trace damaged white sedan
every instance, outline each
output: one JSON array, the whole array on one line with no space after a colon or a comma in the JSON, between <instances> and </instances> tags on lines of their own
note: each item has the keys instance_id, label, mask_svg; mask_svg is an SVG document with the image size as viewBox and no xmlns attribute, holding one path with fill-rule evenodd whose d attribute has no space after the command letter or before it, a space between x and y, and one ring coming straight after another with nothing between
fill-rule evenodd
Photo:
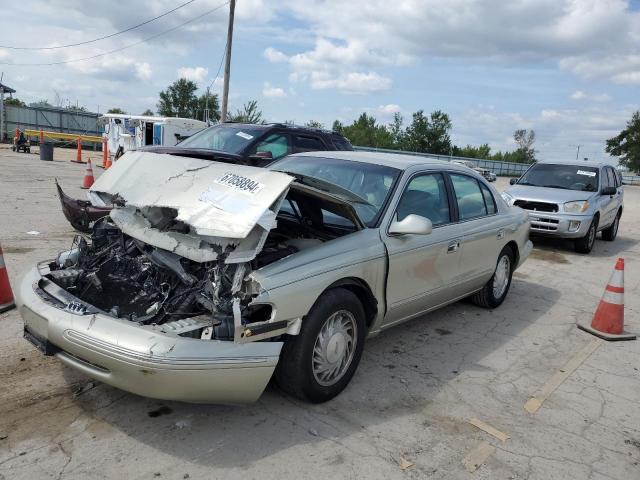
<instances>
[{"instance_id":1,"label":"damaged white sedan","mask_svg":"<svg viewBox=\"0 0 640 480\"><path fill-rule=\"evenodd\" d=\"M467 296L483 307L498 307L506 297L514 270L526 259L531 249L528 217L524 211L507 205L485 179L463 167L423 157L355 152L316 152L289 156L266 169L144 152L127 153L95 183L88 194L93 205L114 207L109 216L95 223L90 239L77 236L72 249L28 271L15 296L25 323L25 337L44 352L100 381L143 396L192 402L237 403L256 401L274 373L278 384L289 394L314 402L327 401L345 388L357 368L367 336Z\"/></svg>"}]
</instances>

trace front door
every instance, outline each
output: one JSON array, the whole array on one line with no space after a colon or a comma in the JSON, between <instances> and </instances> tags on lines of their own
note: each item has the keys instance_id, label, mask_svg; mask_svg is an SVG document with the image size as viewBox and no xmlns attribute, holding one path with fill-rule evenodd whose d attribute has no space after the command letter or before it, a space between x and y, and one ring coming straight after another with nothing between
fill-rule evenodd
<instances>
[{"instance_id":1,"label":"front door","mask_svg":"<svg viewBox=\"0 0 640 480\"><path fill-rule=\"evenodd\" d=\"M459 282L460 252L462 233L459 225L454 223L445 180L441 172L415 175L407 185L394 212L394 217L400 221L410 214L416 214L429 219L433 225L433 233L425 235L400 235L396 236L383 233L383 240L387 248L389 257L389 269L387 281L387 303L388 309L385 324L393 324L435 307L451 299L452 292L451 285Z\"/></svg>"}]
</instances>

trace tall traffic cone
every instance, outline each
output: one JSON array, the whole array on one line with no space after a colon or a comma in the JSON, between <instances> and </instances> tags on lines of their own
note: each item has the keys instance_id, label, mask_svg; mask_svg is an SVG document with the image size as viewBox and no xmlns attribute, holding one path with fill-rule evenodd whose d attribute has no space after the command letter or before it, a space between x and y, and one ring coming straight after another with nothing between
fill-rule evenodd
<instances>
[{"instance_id":1,"label":"tall traffic cone","mask_svg":"<svg viewBox=\"0 0 640 480\"><path fill-rule=\"evenodd\" d=\"M599 337L610 341L625 340L635 340L637 336L623 331L624 325L624 258L618 258L616 265L597 309L595 313L590 326L579 323L577 324L579 328Z\"/></svg>"},{"instance_id":2,"label":"tall traffic cone","mask_svg":"<svg viewBox=\"0 0 640 480\"><path fill-rule=\"evenodd\" d=\"M107 138L103 136L102 144L103 160L101 168L105 169L107 168L108 158L108 151Z\"/></svg>"},{"instance_id":3,"label":"tall traffic cone","mask_svg":"<svg viewBox=\"0 0 640 480\"><path fill-rule=\"evenodd\" d=\"M71 162L78 163L87 163L82 161L82 144L81 139L79 136L76 141L77 143L77 148L76 159L74 160L70 160Z\"/></svg>"},{"instance_id":4,"label":"tall traffic cone","mask_svg":"<svg viewBox=\"0 0 640 480\"><path fill-rule=\"evenodd\" d=\"M87 166L85 172L84 178L83 179L83 183L81 187L82 189L86 189L90 188L93 184L95 180L94 177L91 164L91 159L89 158L87 162Z\"/></svg>"},{"instance_id":5,"label":"tall traffic cone","mask_svg":"<svg viewBox=\"0 0 640 480\"><path fill-rule=\"evenodd\" d=\"M8 276L3 257L2 248L0 244L0 313L7 311L15 307L14 299Z\"/></svg>"}]
</instances>

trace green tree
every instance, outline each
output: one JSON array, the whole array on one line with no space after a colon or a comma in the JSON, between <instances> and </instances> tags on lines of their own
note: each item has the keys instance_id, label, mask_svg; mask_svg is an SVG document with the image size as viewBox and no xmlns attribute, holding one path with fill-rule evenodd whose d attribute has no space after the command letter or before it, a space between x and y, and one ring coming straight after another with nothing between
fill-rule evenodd
<instances>
[{"instance_id":1,"label":"green tree","mask_svg":"<svg viewBox=\"0 0 640 480\"><path fill-rule=\"evenodd\" d=\"M26 107L26 103L22 101L17 98L8 98L4 100L4 104L5 106L9 106Z\"/></svg>"},{"instance_id":2,"label":"green tree","mask_svg":"<svg viewBox=\"0 0 640 480\"><path fill-rule=\"evenodd\" d=\"M377 124L374 116L363 113L350 125L344 126L341 133L350 140L353 145L357 146L381 148L393 148L393 140L389 131L382 125Z\"/></svg>"},{"instance_id":3,"label":"green tree","mask_svg":"<svg viewBox=\"0 0 640 480\"><path fill-rule=\"evenodd\" d=\"M634 172L640 172L640 111L636 111L628 122L625 128L616 136L606 141L606 150L610 155L619 157L619 163Z\"/></svg>"},{"instance_id":4,"label":"green tree","mask_svg":"<svg viewBox=\"0 0 640 480\"><path fill-rule=\"evenodd\" d=\"M335 120L332 125L332 131L342 134L344 133L344 127L342 123L338 120Z\"/></svg>"},{"instance_id":5,"label":"green tree","mask_svg":"<svg viewBox=\"0 0 640 480\"><path fill-rule=\"evenodd\" d=\"M146 109L145 111L141 113L141 116L154 116L154 112L150 109Z\"/></svg>"},{"instance_id":6,"label":"green tree","mask_svg":"<svg viewBox=\"0 0 640 480\"><path fill-rule=\"evenodd\" d=\"M405 150L406 137L405 133L403 129L403 119L402 115L397 111L394 115L393 120L391 124L389 124L388 129L392 137L393 147L394 149Z\"/></svg>"},{"instance_id":7,"label":"green tree","mask_svg":"<svg viewBox=\"0 0 640 480\"><path fill-rule=\"evenodd\" d=\"M466 145L465 147L460 147L454 146L452 150L454 156L458 156L471 158L486 159L492 159L491 149L489 145L485 143L479 146Z\"/></svg>"},{"instance_id":8,"label":"green tree","mask_svg":"<svg viewBox=\"0 0 640 480\"><path fill-rule=\"evenodd\" d=\"M519 129L514 132L514 139L519 148L514 152L513 152L515 160L509 160L519 163L533 163L535 160L535 150L532 148L535 141L535 134L534 130L528 131L525 129Z\"/></svg>"},{"instance_id":9,"label":"green tree","mask_svg":"<svg viewBox=\"0 0 640 480\"><path fill-rule=\"evenodd\" d=\"M315 120L310 120L304 124L306 125L304 126L311 128L324 129L324 125L320 122Z\"/></svg>"},{"instance_id":10,"label":"green tree","mask_svg":"<svg viewBox=\"0 0 640 480\"><path fill-rule=\"evenodd\" d=\"M425 116L423 110L419 110L412 115L412 123L406 128L405 135L405 141L407 149L412 151L436 154L447 155L451 153L452 147L449 132L452 126L449 116L445 113L439 110L431 113L429 117Z\"/></svg>"},{"instance_id":11,"label":"green tree","mask_svg":"<svg viewBox=\"0 0 640 480\"><path fill-rule=\"evenodd\" d=\"M208 107L209 111L209 120L217 122L221 117L220 107L218 98L218 94L209 93L207 97L207 92L198 97L197 104L197 110L194 114L193 118L205 121L205 111Z\"/></svg>"},{"instance_id":12,"label":"green tree","mask_svg":"<svg viewBox=\"0 0 640 480\"><path fill-rule=\"evenodd\" d=\"M230 121L242 123L260 124L265 123L262 116L262 112L259 108L256 100L251 100L244 104L242 108L237 110L235 114L229 113L228 118Z\"/></svg>"},{"instance_id":13,"label":"green tree","mask_svg":"<svg viewBox=\"0 0 640 480\"><path fill-rule=\"evenodd\" d=\"M160 92L159 95L160 99L157 106L159 116L174 117L194 118L198 108L198 98L195 93L197 89L197 84L190 80L184 78L180 78L170 85L167 89Z\"/></svg>"},{"instance_id":14,"label":"green tree","mask_svg":"<svg viewBox=\"0 0 640 480\"><path fill-rule=\"evenodd\" d=\"M43 99L42 100L38 100L40 101L30 103L29 106L34 107L52 107L54 106L47 101L49 100Z\"/></svg>"},{"instance_id":15,"label":"green tree","mask_svg":"<svg viewBox=\"0 0 640 480\"><path fill-rule=\"evenodd\" d=\"M118 107L113 107L115 108L111 108L105 113L112 114L127 114L127 112L122 109Z\"/></svg>"}]
</instances>

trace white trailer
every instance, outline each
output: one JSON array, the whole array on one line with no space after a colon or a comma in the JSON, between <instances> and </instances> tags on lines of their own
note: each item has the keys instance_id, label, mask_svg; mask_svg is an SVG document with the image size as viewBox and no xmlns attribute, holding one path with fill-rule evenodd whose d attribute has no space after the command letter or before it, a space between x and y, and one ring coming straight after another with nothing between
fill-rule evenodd
<instances>
[{"instance_id":1,"label":"white trailer","mask_svg":"<svg viewBox=\"0 0 640 480\"><path fill-rule=\"evenodd\" d=\"M121 147L123 153L127 151L149 145L174 146L180 141L207 127L205 122L186 118L170 117L141 116L122 114L105 114L98 120L104 124L104 135L107 139L109 154L112 159Z\"/></svg>"}]
</instances>

